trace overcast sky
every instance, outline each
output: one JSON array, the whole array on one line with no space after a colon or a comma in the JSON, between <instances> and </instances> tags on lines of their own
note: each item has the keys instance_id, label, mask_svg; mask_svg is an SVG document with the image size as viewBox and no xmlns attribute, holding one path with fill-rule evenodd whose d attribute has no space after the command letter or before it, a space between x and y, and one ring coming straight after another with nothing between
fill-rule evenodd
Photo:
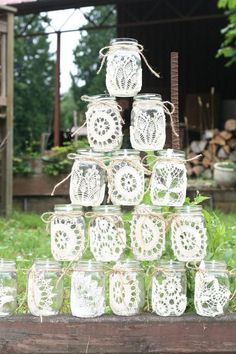
<instances>
[{"instance_id":1,"label":"overcast sky","mask_svg":"<svg viewBox=\"0 0 236 354\"><path fill-rule=\"evenodd\" d=\"M73 64L73 50L76 46L78 42L80 36L80 32L72 32L70 33L62 33L61 38L61 93L67 92L71 84L70 72L74 72L75 68ZM53 27L56 31L61 30L76 29L82 27L86 23L85 19L78 8L77 10L71 9L64 10L54 11L48 12L48 16L52 19L51 23ZM51 43L50 51L55 52L56 50L56 35L51 35L49 36ZM89 8L85 8L81 10L84 12ZM51 31L48 28L47 31Z\"/></svg>"}]
</instances>

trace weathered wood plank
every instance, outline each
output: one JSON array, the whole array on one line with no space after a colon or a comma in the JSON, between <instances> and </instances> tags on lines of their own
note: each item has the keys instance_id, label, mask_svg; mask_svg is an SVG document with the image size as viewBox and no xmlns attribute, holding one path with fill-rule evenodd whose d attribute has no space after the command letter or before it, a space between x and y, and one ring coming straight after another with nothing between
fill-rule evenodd
<instances>
[{"instance_id":1,"label":"weathered wood plank","mask_svg":"<svg viewBox=\"0 0 236 354\"><path fill-rule=\"evenodd\" d=\"M162 318L148 313L141 316L126 317L106 316L95 319L78 319L71 316L60 316L44 318L41 324L40 319L29 315L9 317L0 320L0 353L8 354L21 353L73 353L92 353L96 354L103 353L181 353L236 353L236 314L223 316L215 319L201 317L194 315L187 315L177 318Z\"/></svg>"}]
</instances>

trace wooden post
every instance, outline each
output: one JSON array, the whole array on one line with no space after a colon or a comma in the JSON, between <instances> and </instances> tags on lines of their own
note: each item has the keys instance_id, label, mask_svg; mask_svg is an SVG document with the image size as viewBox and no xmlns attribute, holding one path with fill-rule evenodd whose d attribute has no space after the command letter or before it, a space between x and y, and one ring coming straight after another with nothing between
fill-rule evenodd
<instances>
[{"instance_id":1,"label":"wooden post","mask_svg":"<svg viewBox=\"0 0 236 354\"><path fill-rule=\"evenodd\" d=\"M57 32L57 43L56 62L56 71L55 84L54 113L54 122L53 126L54 142L54 146L59 146L60 142L60 57L61 37L61 32Z\"/></svg>"},{"instance_id":2,"label":"wooden post","mask_svg":"<svg viewBox=\"0 0 236 354\"><path fill-rule=\"evenodd\" d=\"M173 115L173 121L175 129L179 136L179 90L178 69L178 52L171 52L171 101L174 105L175 107L175 111ZM180 137L175 135L172 130L172 148L175 149L180 149Z\"/></svg>"}]
</instances>

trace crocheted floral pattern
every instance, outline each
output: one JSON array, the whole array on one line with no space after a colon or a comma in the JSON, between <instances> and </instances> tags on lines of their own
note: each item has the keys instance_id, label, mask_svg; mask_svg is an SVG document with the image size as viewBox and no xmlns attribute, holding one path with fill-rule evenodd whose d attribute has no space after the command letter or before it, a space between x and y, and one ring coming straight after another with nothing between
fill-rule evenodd
<instances>
[{"instance_id":1,"label":"crocheted floral pattern","mask_svg":"<svg viewBox=\"0 0 236 354\"><path fill-rule=\"evenodd\" d=\"M134 55L129 51L124 50L113 54L109 54L107 59L106 80L106 86L108 91L111 96L118 97L132 97L136 95L141 89L142 83L142 76L141 61L140 57L138 53Z\"/></svg>"},{"instance_id":2,"label":"crocheted floral pattern","mask_svg":"<svg viewBox=\"0 0 236 354\"><path fill-rule=\"evenodd\" d=\"M194 302L197 313L202 316L214 317L220 315L224 313L224 309L228 302L230 297L230 291L226 285L220 283L216 276L208 274L202 270L196 273L195 280L195 285Z\"/></svg>"},{"instance_id":3,"label":"crocheted floral pattern","mask_svg":"<svg viewBox=\"0 0 236 354\"><path fill-rule=\"evenodd\" d=\"M75 217L57 216L59 217L54 217L51 223L51 249L53 257L58 261L68 261L77 260L81 258L85 249L86 244L85 235L85 231L84 222L82 217Z\"/></svg>"},{"instance_id":4,"label":"crocheted floral pattern","mask_svg":"<svg viewBox=\"0 0 236 354\"><path fill-rule=\"evenodd\" d=\"M131 239L131 245L133 253L137 259L142 261L147 260L155 260L160 258L164 250L165 244L165 222L156 216L144 215L137 215L139 214L133 216L131 223L131 231L130 235Z\"/></svg>"},{"instance_id":5,"label":"crocheted floral pattern","mask_svg":"<svg viewBox=\"0 0 236 354\"><path fill-rule=\"evenodd\" d=\"M71 302L71 307L72 315L79 317L94 317L101 316L105 311L105 279L102 275L94 274L90 272L76 272L78 271L72 273Z\"/></svg>"},{"instance_id":6,"label":"crocheted floral pattern","mask_svg":"<svg viewBox=\"0 0 236 354\"><path fill-rule=\"evenodd\" d=\"M165 206L182 206L184 202L186 195L187 182L186 169L184 163L179 163L175 164L170 162L166 163L157 161L153 169L153 174L151 180L151 200L154 205Z\"/></svg>"},{"instance_id":7,"label":"crocheted floral pattern","mask_svg":"<svg viewBox=\"0 0 236 354\"><path fill-rule=\"evenodd\" d=\"M10 308L12 304L15 305L16 303L16 288L8 286L5 286L3 280L1 280L0 283L0 315L7 315L9 311L8 307ZM14 307L16 306L12 306Z\"/></svg>"},{"instance_id":8,"label":"crocheted floral pattern","mask_svg":"<svg viewBox=\"0 0 236 354\"><path fill-rule=\"evenodd\" d=\"M110 276L109 288L110 290L110 305L112 310L115 314L120 315L127 316L137 314L140 312L142 305L142 292L145 289L141 289L140 283L138 277L137 273L126 272L128 273L122 272L113 272Z\"/></svg>"},{"instance_id":9,"label":"crocheted floral pattern","mask_svg":"<svg viewBox=\"0 0 236 354\"><path fill-rule=\"evenodd\" d=\"M152 308L155 313L161 316L179 316L183 314L186 308L187 302L187 298L182 286L181 278L174 273L168 273L159 278L159 277L154 276L152 282Z\"/></svg>"},{"instance_id":10,"label":"crocheted floral pattern","mask_svg":"<svg viewBox=\"0 0 236 354\"><path fill-rule=\"evenodd\" d=\"M75 161L73 165L70 183L70 197L72 204L78 204L84 206L97 206L101 204L104 198L105 192L105 188L104 173L100 167L95 165L90 167L92 168L82 169L80 161Z\"/></svg>"},{"instance_id":11,"label":"crocheted floral pattern","mask_svg":"<svg viewBox=\"0 0 236 354\"><path fill-rule=\"evenodd\" d=\"M109 183L109 190L112 203L116 205L138 205L142 201L144 193L144 173L141 168L141 165L136 167L128 162L124 161L118 161L113 164L112 169L110 174Z\"/></svg>"},{"instance_id":12,"label":"crocheted floral pattern","mask_svg":"<svg viewBox=\"0 0 236 354\"><path fill-rule=\"evenodd\" d=\"M88 132L88 140L91 148L95 151L110 151L117 150L121 146L122 142L122 131L121 116L118 110L114 105L114 109L110 108L107 104L99 103L88 109L86 113L87 124Z\"/></svg>"},{"instance_id":13,"label":"crocheted floral pattern","mask_svg":"<svg viewBox=\"0 0 236 354\"><path fill-rule=\"evenodd\" d=\"M92 221L89 229L90 243L90 248L93 255L97 261L108 262L113 261L117 261L121 256L126 246L126 236L123 223L121 218L114 217L107 217L97 216Z\"/></svg>"},{"instance_id":14,"label":"crocheted floral pattern","mask_svg":"<svg viewBox=\"0 0 236 354\"><path fill-rule=\"evenodd\" d=\"M176 216L171 224L171 239L172 247L175 257L180 261L188 262L189 261L200 261L204 258L206 254L207 244L207 234L202 217L192 217Z\"/></svg>"},{"instance_id":15,"label":"crocheted floral pattern","mask_svg":"<svg viewBox=\"0 0 236 354\"><path fill-rule=\"evenodd\" d=\"M158 109L158 107L155 111L150 109L148 112L138 107L134 107L132 111L133 123L130 127L130 137L132 148L143 151L160 150L164 148L166 137L166 131L165 133L166 125L165 116L164 112L162 108Z\"/></svg>"}]
</instances>

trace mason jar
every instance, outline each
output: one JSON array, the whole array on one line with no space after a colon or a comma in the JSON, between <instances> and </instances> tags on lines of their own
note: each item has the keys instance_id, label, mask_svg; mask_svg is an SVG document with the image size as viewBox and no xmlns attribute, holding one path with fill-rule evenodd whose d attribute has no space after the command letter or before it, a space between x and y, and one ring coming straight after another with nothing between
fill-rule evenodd
<instances>
[{"instance_id":1,"label":"mason jar","mask_svg":"<svg viewBox=\"0 0 236 354\"><path fill-rule=\"evenodd\" d=\"M97 261L105 262L116 261L120 258L124 251L126 246L126 235L122 218L120 207L111 205L106 205L93 208L91 220L89 226L90 249L94 257Z\"/></svg>"},{"instance_id":2,"label":"mason jar","mask_svg":"<svg viewBox=\"0 0 236 354\"><path fill-rule=\"evenodd\" d=\"M71 285L71 294L70 301L71 311L73 316L85 318L94 317L100 316L105 313L105 275L103 265L102 263L91 260L87 261L81 261L76 265L72 274Z\"/></svg>"},{"instance_id":3,"label":"mason jar","mask_svg":"<svg viewBox=\"0 0 236 354\"><path fill-rule=\"evenodd\" d=\"M213 317L224 314L224 313L228 307L229 299L230 301L229 278L228 273L225 262L219 262L214 260L212 261L202 261L196 274L195 278L195 282L194 303L197 314L203 316Z\"/></svg>"},{"instance_id":4,"label":"mason jar","mask_svg":"<svg viewBox=\"0 0 236 354\"><path fill-rule=\"evenodd\" d=\"M202 210L202 206L198 205L187 205L189 206L176 207L174 213L172 217L171 226L171 241L172 249L177 260L185 262L198 261L203 260L206 255L207 245L207 232L204 218Z\"/></svg>"},{"instance_id":5,"label":"mason jar","mask_svg":"<svg viewBox=\"0 0 236 354\"><path fill-rule=\"evenodd\" d=\"M63 302L63 276L61 267L59 263L55 261L50 260L38 259L34 263L29 272L28 277L28 308L32 315L37 316L49 316L58 314Z\"/></svg>"},{"instance_id":6,"label":"mason jar","mask_svg":"<svg viewBox=\"0 0 236 354\"><path fill-rule=\"evenodd\" d=\"M165 260L161 260L157 268L155 273L152 278L152 293L151 297L152 301L152 309L157 315L162 316L179 316L183 314L186 308L187 304L187 283L184 265L184 263L170 260L170 261Z\"/></svg>"},{"instance_id":7,"label":"mason jar","mask_svg":"<svg viewBox=\"0 0 236 354\"><path fill-rule=\"evenodd\" d=\"M121 205L126 206L131 205L138 205L142 201L144 194L144 170L140 158L140 152L130 149L125 149L123 150L119 150L113 153L111 163L108 169L108 181L109 193L111 201L114 205Z\"/></svg>"},{"instance_id":8,"label":"mason jar","mask_svg":"<svg viewBox=\"0 0 236 354\"><path fill-rule=\"evenodd\" d=\"M119 97L132 97L136 95L141 90L142 84L142 77L141 58L139 52L139 48L137 40L129 38L117 38L110 41L110 49L107 55L106 82L106 87L108 91L110 96Z\"/></svg>"},{"instance_id":9,"label":"mason jar","mask_svg":"<svg viewBox=\"0 0 236 354\"><path fill-rule=\"evenodd\" d=\"M106 181L106 174L103 162L102 160L104 155L101 153L93 152L90 150L78 150L76 157L74 157L75 160L72 168L70 182L70 197L72 204L77 204L83 206L97 206L101 204L103 200L105 195Z\"/></svg>"},{"instance_id":10,"label":"mason jar","mask_svg":"<svg viewBox=\"0 0 236 354\"><path fill-rule=\"evenodd\" d=\"M69 204L59 204L54 206L54 213L51 220L50 224L51 244L51 251L54 259L58 261L70 261L77 260L81 258L85 250L86 245L85 232L85 223L81 206Z\"/></svg>"},{"instance_id":11,"label":"mason jar","mask_svg":"<svg viewBox=\"0 0 236 354\"><path fill-rule=\"evenodd\" d=\"M122 119L120 111L121 107L116 103L115 97L111 97L106 95L100 95L98 96L81 96L82 99L89 102L88 107L86 114L88 141L90 146L94 151L101 152L107 152L117 150L121 148L122 142Z\"/></svg>"},{"instance_id":12,"label":"mason jar","mask_svg":"<svg viewBox=\"0 0 236 354\"><path fill-rule=\"evenodd\" d=\"M132 216L130 236L131 240L131 245L132 251L136 259L143 261L151 261L159 259L161 257L165 247L165 231L166 233L165 221L163 217L161 207L154 206L150 205L140 205L136 206Z\"/></svg>"},{"instance_id":13,"label":"mason jar","mask_svg":"<svg viewBox=\"0 0 236 354\"><path fill-rule=\"evenodd\" d=\"M10 315L12 315L15 311L17 307L17 287L16 270L16 266L15 261L4 259L0 259L0 316L2 317Z\"/></svg>"},{"instance_id":14,"label":"mason jar","mask_svg":"<svg viewBox=\"0 0 236 354\"><path fill-rule=\"evenodd\" d=\"M175 150L167 149L158 152L151 179L151 191L150 195L152 204L162 206L182 206L185 200L186 195L187 183L187 173L185 165L185 155L184 151Z\"/></svg>"},{"instance_id":15,"label":"mason jar","mask_svg":"<svg viewBox=\"0 0 236 354\"><path fill-rule=\"evenodd\" d=\"M109 281L109 296L110 306L114 314L118 315L127 316L138 314L142 311L145 302L145 298L144 275L142 269L138 261L132 260L124 260L116 263L112 270L110 274Z\"/></svg>"},{"instance_id":16,"label":"mason jar","mask_svg":"<svg viewBox=\"0 0 236 354\"><path fill-rule=\"evenodd\" d=\"M155 94L140 94L134 97L133 107L131 113L130 139L132 147L135 149L142 151L160 150L164 147L166 139L166 120L161 95Z\"/></svg>"}]
</instances>

